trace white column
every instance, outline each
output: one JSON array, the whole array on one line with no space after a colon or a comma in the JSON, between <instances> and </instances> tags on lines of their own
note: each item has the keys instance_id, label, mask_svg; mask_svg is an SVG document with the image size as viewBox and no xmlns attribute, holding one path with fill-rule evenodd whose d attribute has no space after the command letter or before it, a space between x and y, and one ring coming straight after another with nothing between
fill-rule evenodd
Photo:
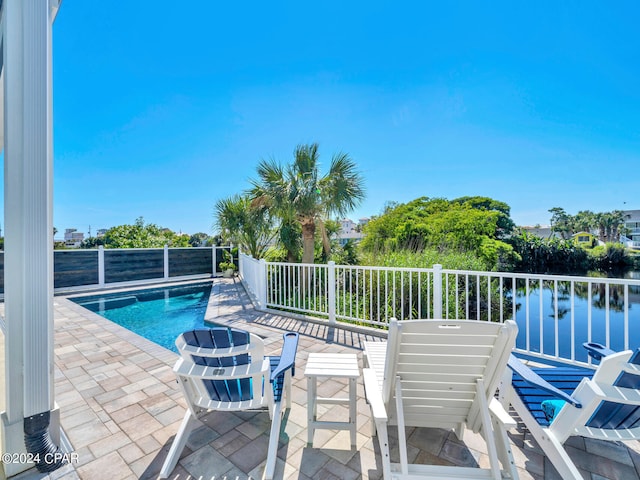
<instances>
[{"instance_id":1,"label":"white column","mask_svg":"<svg viewBox=\"0 0 640 480\"><path fill-rule=\"evenodd\" d=\"M4 118L5 264L5 310L7 329L5 345L6 377L6 411L2 422L3 451L17 453L25 451L22 429L23 418L54 409L53 382L54 374L53 351L53 233L52 210L52 116L51 37L52 11L48 0L3 0L3 22ZM26 466L4 465L6 475L14 475Z\"/></svg>"}]
</instances>

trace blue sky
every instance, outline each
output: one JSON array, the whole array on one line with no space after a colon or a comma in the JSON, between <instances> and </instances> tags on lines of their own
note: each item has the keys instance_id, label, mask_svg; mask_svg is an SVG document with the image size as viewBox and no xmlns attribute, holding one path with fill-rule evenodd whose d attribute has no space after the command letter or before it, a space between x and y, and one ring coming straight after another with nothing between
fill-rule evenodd
<instances>
[{"instance_id":1,"label":"blue sky","mask_svg":"<svg viewBox=\"0 0 640 480\"><path fill-rule=\"evenodd\" d=\"M453 198L465 195L488 196L508 203L516 224L549 223L549 208L561 206L568 212L640 209L640 38L637 26L640 10L638 2L280 2L140 1L118 2L64 1L54 27L54 224L60 231L73 227L85 232L136 221L136 217L179 231L212 233L213 205L219 199L247 189L259 159L272 158L288 163L297 143L318 142L325 169L334 152L349 152L366 180L367 198L351 219L378 214L387 201L405 202L421 196Z\"/></svg>"}]
</instances>

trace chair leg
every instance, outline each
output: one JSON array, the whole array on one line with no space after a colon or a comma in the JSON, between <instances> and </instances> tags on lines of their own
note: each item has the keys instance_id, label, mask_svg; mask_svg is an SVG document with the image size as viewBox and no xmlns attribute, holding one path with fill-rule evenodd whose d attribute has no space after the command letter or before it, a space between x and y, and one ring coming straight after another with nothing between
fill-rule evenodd
<instances>
[{"instance_id":1,"label":"chair leg","mask_svg":"<svg viewBox=\"0 0 640 480\"><path fill-rule=\"evenodd\" d=\"M272 480L274 475L276 462L282 415L282 407L281 402L277 402L274 407L274 413L271 424L270 433L267 456L264 475L263 478L266 480Z\"/></svg>"},{"instance_id":2,"label":"chair leg","mask_svg":"<svg viewBox=\"0 0 640 480\"><path fill-rule=\"evenodd\" d=\"M383 471L383 480L391 480L391 469L390 452L388 436L386 423L375 420L375 427L377 430L377 435L378 437L381 455Z\"/></svg>"},{"instance_id":3,"label":"chair leg","mask_svg":"<svg viewBox=\"0 0 640 480\"><path fill-rule=\"evenodd\" d=\"M196 425L200 423L200 422L192 413L188 408L180 427L176 435L160 472L159 478L163 479L167 478L174 469L178 461L191 432Z\"/></svg>"},{"instance_id":4,"label":"chair leg","mask_svg":"<svg viewBox=\"0 0 640 480\"><path fill-rule=\"evenodd\" d=\"M292 379L291 370L288 370L285 372L284 391L283 393L286 395L286 407L287 409L291 409L291 404L292 402L291 398L292 384Z\"/></svg>"},{"instance_id":5,"label":"chair leg","mask_svg":"<svg viewBox=\"0 0 640 480\"><path fill-rule=\"evenodd\" d=\"M518 479L518 474L510 443L505 429L494 417L492 420L494 433L496 440L497 454L502 465L503 471L508 472L512 479Z\"/></svg>"},{"instance_id":6,"label":"chair leg","mask_svg":"<svg viewBox=\"0 0 640 480\"><path fill-rule=\"evenodd\" d=\"M541 427L530 413L520 398L515 392L511 392L510 396L512 405L522 420L524 424L556 469L563 480L583 480L582 476L564 448L563 444L547 429Z\"/></svg>"}]
</instances>

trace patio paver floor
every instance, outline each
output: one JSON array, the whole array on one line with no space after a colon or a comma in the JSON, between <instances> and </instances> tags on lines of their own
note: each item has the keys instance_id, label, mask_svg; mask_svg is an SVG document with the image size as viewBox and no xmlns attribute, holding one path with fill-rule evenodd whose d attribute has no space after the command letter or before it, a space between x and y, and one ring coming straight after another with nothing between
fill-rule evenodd
<instances>
[{"instance_id":1,"label":"patio paver floor","mask_svg":"<svg viewBox=\"0 0 640 480\"><path fill-rule=\"evenodd\" d=\"M177 355L61 297L54 300L55 316L56 400L60 408L62 425L79 460L47 476L30 470L14 479L156 479L185 411L185 403L171 370ZM265 338L266 354L278 353L282 343L282 332L290 330L300 332L300 340L292 396L293 404L285 419L276 468L276 479L381 479L379 451L376 438L371 436L371 422L361 379L358 385L358 423L357 450L351 450L348 431L317 430L312 447L307 445L305 365L309 352L357 353L362 368L361 343L377 338L371 335L254 310L238 279L216 279L207 312L207 320L251 331ZM206 417L203 425L193 432L171 479L261 479L267 446L269 422L267 413L213 413ZM567 442L570 454L587 479L640 480L640 444L588 440L574 437ZM462 443L451 432L435 429L410 429L408 433L409 459L428 463L488 466L484 443L480 436L468 431ZM520 423L510 436L521 479L557 479L558 474ZM347 396L347 380L321 379L318 390ZM319 414L343 419L347 410L320 406ZM397 438L390 429L391 454L397 457Z\"/></svg>"}]
</instances>

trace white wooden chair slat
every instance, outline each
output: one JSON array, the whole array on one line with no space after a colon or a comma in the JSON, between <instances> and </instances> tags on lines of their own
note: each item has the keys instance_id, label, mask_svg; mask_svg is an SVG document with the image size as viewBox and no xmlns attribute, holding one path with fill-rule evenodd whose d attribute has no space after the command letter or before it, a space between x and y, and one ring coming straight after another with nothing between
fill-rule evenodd
<instances>
[{"instance_id":1,"label":"white wooden chair slat","mask_svg":"<svg viewBox=\"0 0 640 480\"><path fill-rule=\"evenodd\" d=\"M504 429L515 424L503 407L492 399L502 373L493 370L505 369L508 357L514 345L517 328L514 322L509 321L504 324L468 321L409 320L400 322L392 320L389 327L389 337L386 347L374 342L365 342L365 353L369 367L364 372L366 397L371 406L383 460L384 479L453 478L459 479L517 477L517 472ZM416 465L408 463L403 433L405 426L430 427L461 430L461 426L469 423L480 431L488 444L491 460L489 469ZM400 464L390 463L387 425L398 425L399 434ZM499 442L493 438L499 434Z\"/></svg>"}]
</instances>

